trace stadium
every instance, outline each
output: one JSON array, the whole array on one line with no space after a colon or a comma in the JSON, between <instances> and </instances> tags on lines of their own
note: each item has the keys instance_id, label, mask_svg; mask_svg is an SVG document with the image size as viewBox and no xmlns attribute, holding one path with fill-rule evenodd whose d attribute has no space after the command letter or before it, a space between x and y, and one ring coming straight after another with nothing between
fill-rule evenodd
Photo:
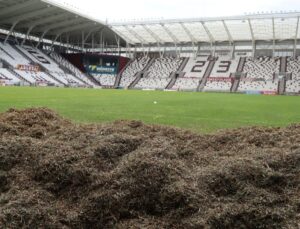
<instances>
[{"instance_id":1,"label":"stadium","mask_svg":"<svg viewBox=\"0 0 300 229\"><path fill-rule=\"evenodd\" d=\"M248 14L237 16L187 18L183 19L154 19L111 22L98 20L67 5L50 0L0 0L0 193L0 228L179 228L269 228L300 229L300 102L300 11L283 12Z\"/></svg>"}]
</instances>

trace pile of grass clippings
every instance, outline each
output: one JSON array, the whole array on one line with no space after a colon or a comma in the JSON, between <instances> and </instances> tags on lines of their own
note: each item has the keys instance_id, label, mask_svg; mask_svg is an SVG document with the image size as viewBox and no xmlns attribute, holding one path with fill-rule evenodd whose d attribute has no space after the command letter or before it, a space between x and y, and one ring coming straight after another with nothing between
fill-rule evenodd
<instances>
[{"instance_id":1,"label":"pile of grass clippings","mask_svg":"<svg viewBox=\"0 0 300 229\"><path fill-rule=\"evenodd\" d=\"M137 121L118 121L110 124L94 125L78 125L64 119L51 110L45 108L17 110L12 109L0 115L0 228L153 228L220 228L224 229L239 228L300 228L300 125L295 125L284 128L268 128L256 127L224 131L211 135L200 135L187 131L165 127L146 125Z\"/></svg>"}]
</instances>

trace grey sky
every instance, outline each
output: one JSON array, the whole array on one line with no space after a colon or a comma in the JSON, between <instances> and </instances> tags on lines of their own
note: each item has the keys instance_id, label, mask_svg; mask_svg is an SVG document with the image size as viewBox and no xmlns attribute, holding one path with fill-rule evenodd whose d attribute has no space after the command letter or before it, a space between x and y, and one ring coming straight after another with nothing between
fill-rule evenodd
<instances>
[{"instance_id":1,"label":"grey sky","mask_svg":"<svg viewBox=\"0 0 300 229\"><path fill-rule=\"evenodd\" d=\"M70 4L78 8L83 13L88 14L94 18L104 20L108 19L109 22L137 19L137 20L144 19L155 19L162 18L166 19L181 18L206 17L242 15L246 13L266 12L275 11L300 11L300 0L225 0L147 0L106 0L102 1L96 0L52 0L57 2Z\"/></svg>"}]
</instances>

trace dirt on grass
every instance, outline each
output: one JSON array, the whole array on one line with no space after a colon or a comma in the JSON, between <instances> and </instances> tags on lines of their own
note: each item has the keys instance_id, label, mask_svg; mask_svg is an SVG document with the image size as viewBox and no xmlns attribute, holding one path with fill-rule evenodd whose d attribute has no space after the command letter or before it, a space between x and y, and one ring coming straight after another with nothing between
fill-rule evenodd
<instances>
[{"instance_id":1,"label":"dirt on grass","mask_svg":"<svg viewBox=\"0 0 300 229\"><path fill-rule=\"evenodd\" d=\"M64 119L54 112L45 108L17 110L12 109L0 115L0 228L144 228L148 229L173 228L202 228L227 229L256 228L260 229L281 228L300 229L300 125L294 125L284 128L266 128L258 127L229 130L210 135L200 135L188 131L166 127L146 125L138 121L119 121L109 124L79 125Z\"/></svg>"}]
</instances>

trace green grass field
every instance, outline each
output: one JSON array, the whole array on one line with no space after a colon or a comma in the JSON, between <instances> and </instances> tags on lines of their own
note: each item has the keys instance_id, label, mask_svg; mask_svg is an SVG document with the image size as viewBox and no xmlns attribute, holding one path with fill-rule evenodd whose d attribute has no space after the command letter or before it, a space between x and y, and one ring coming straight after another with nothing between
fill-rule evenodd
<instances>
[{"instance_id":1,"label":"green grass field","mask_svg":"<svg viewBox=\"0 0 300 229\"><path fill-rule=\"evenodd\" d=\"M170 125L194 130L202 132L212 132L219 129L258 125L263 126L285 126L292 123L300 123L300 97L288 96L262 96L231 94L168 92L146 91L105 90L83 89L36 88L16 87L0 87L0 112L3 112L10 108L41 107L48 107L55 110L65 117L69 118L77 122L108 122L121 119L132 120L141 120L147 123ZM157 104L153 103L157 100Z\"/></svg>"}]
</instances>

